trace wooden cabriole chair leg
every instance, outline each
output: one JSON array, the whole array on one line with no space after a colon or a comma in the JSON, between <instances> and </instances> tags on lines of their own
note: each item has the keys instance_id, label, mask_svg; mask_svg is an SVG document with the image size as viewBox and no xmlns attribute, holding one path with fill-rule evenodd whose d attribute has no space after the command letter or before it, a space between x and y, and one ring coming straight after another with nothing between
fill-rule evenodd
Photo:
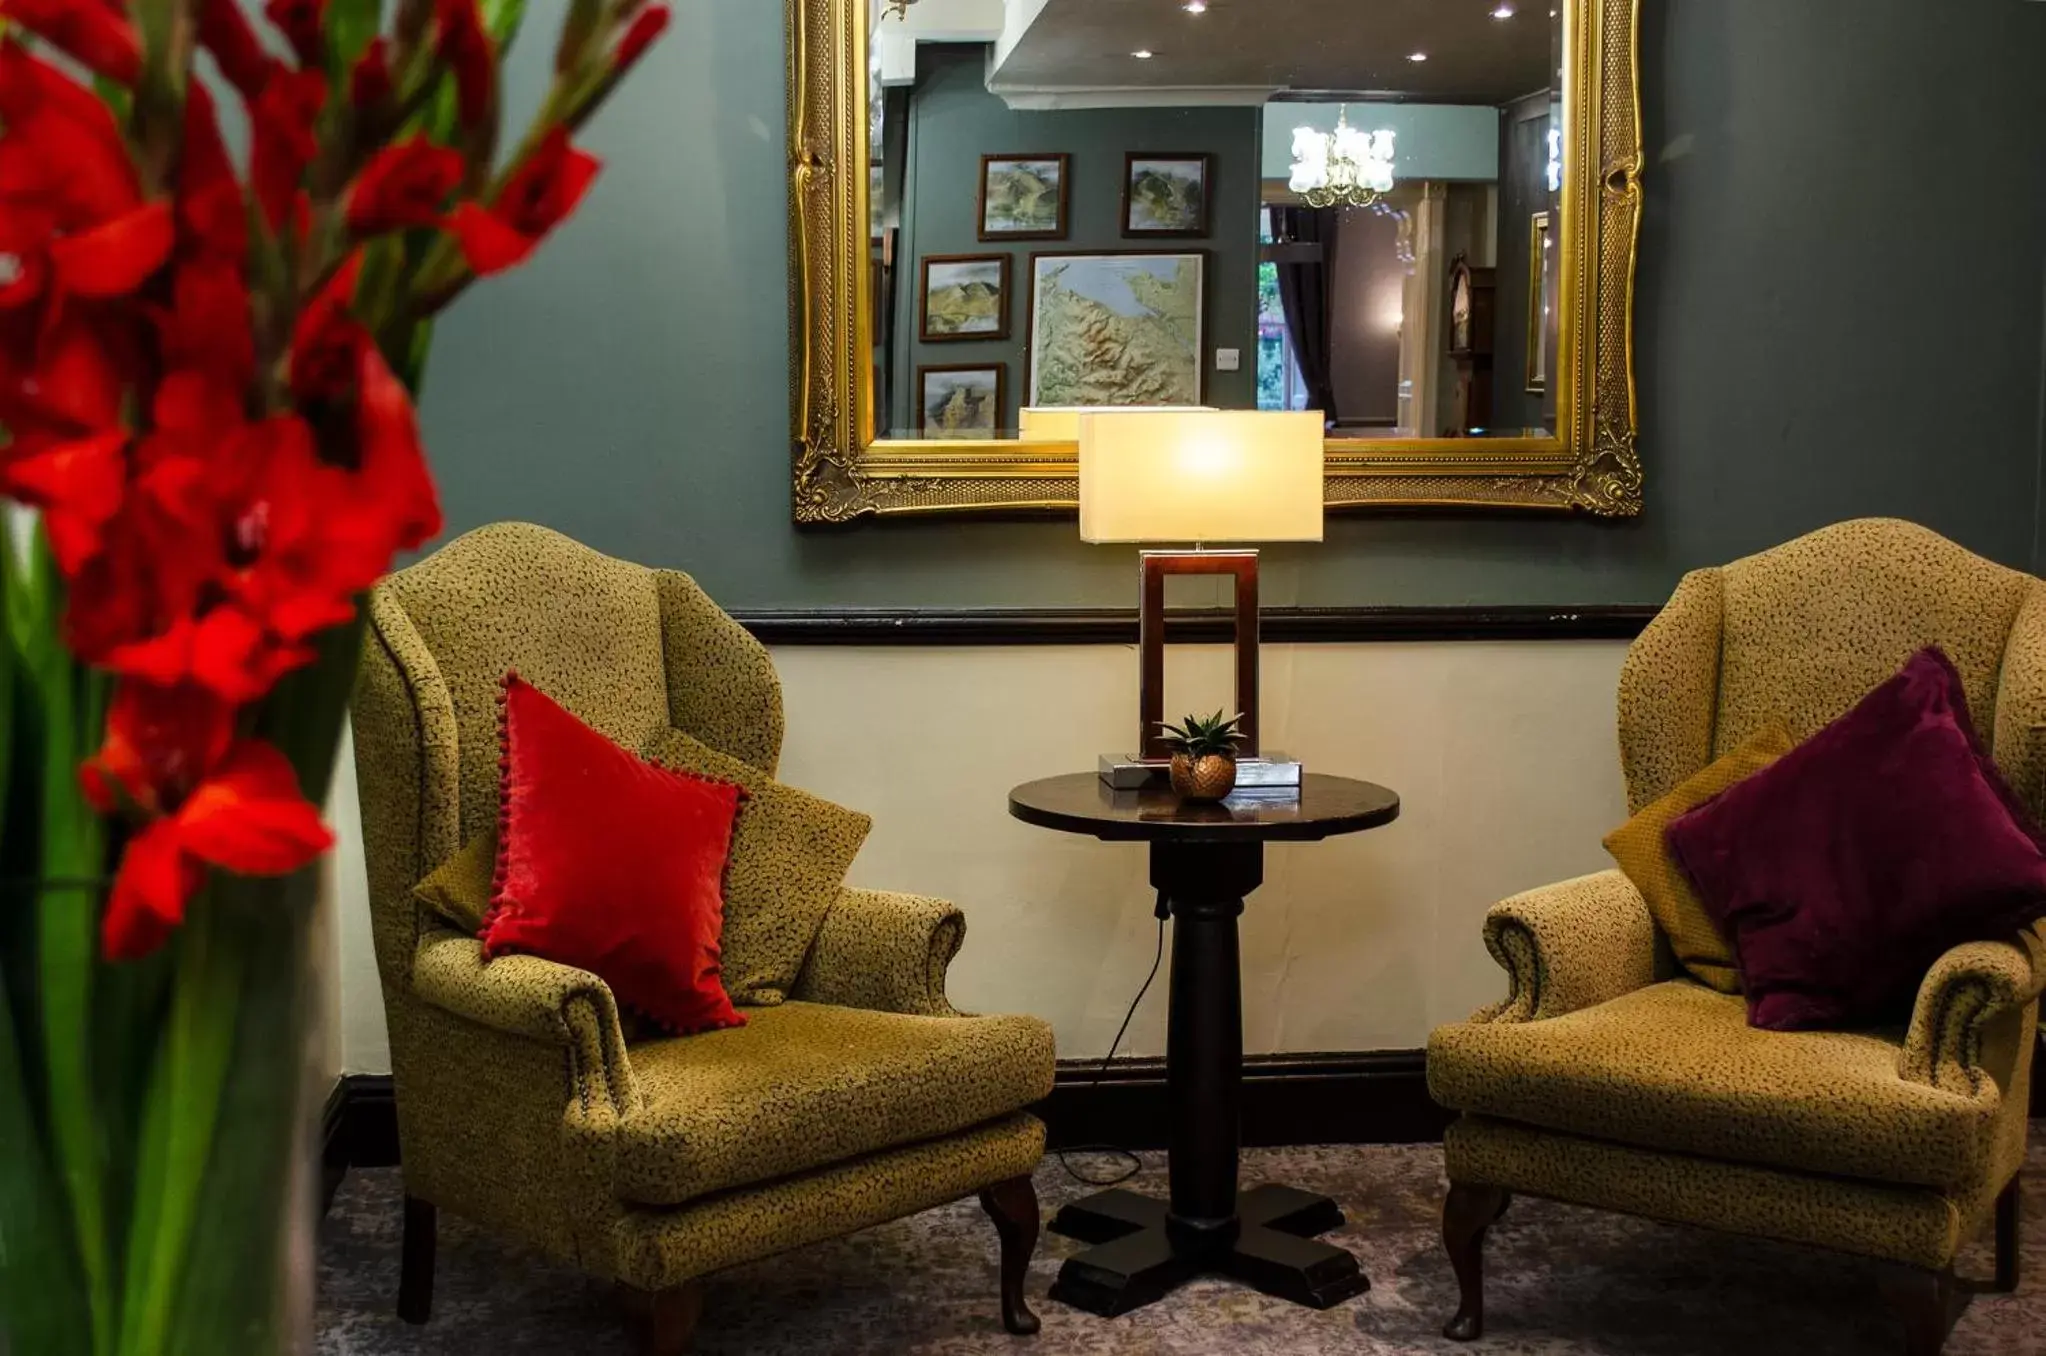
<instances>
[{"instance_id":1,"label":"wooden cabriole chair leg","mask_svg":"<svg viewBox=\"0 0 2046 1356\"><path fill-rule=\"evenodd\" d=\"M1505 1212L1511 1196L1499 1187L1452 1183L1443 1210L1443 1240L1460 1287L1459 1309L1443 1329L1444 1336L1456 1341L1472 1341L1483 1334L1483 1245L1486 1231Z\"/></svg>"},{"instance_id":2,"label":"wooden cabriole chair leg","mask_svg":"<svg viewBox=\"0 0 2046 1356\"><path fill-rule=\"evenodd\" d=\"M703 1309L703 1290L701 1282L693 1281L658 1291L647 1291L620 1283L617 1288L629 1321L639 1334L641 1356L685 1356L689 1349Z\"/></svg>"},{"instance_id":3,"label":"wooden cabriole chair leg","mask_svg":"<svg viewBox=\"0 0 2046 1356\"><path fill-rule=\"evenodd\" d=\"M1994 1231L1995 1239L1995 1289L2003 1294L2017 1291L2020 1282L2021 1206L2020 1194L2022 1173L2013 1177L1999 1197L1996 1206Z\"/></svg>"},{"instance_id":4,"label":"wooden cabriole chair leg","mask_svg":"<svg viewBox=\"0 0 2046 1356\"><path fill-rule=\"evenodd\" d=\"M980 1191L980 1204L994 1222L1000 1242L1000 1273L1002 1316L1005 1329L1015 1335L1033 1335L1039 1331L1040 1321L1026 1304L1024 1290L1029 1264L1037 1243L1040 1226L1040 1211L1032 1179L1026 1175L996 1183Z\"/></svg>"},{"instance_id":5,"label":"wooden cabriole chair leg","mask_svg":"<svg viewBox=\"0 0 2046 1356\"><path fill-rule=\"evenodd\" d=\"M430 1317L433 1293L437 1224L436 1207L430 1202L408 1195L403 1201L403 1225L400 1284L397 1306L398 1317L410 1324L425 1324Z\"/></svg>"}]
</instances>

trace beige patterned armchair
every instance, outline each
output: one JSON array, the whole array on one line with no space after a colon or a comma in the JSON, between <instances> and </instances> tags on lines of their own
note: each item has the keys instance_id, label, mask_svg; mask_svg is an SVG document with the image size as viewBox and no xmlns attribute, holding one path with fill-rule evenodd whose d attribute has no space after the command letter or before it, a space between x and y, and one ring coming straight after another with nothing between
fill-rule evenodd
<instances>
[{"instance_id":1,"label":"beige patterned armchair","mask_svg":"<svg viewBox=\"0 0 2046 1356\"><path fill-rule=\"evenodd\" d=\"M778 762L783 728L779 686L766 651L683 575L614 561L541 527L506 523L468 533L375 589L353 714L376 953L388 1022L407 1203L400 1315L424 1323L430 1307L436 1207L443 1207L622 1286L646 1322L648 1352L682 1352L695 1322L701 1275L979 1193L1000 1234L1003 1316L1013 1332L1036 1330L1020 1290L1039 1222L1029 1176L1042 1154L1044 1127L1023 1109L1050 1092L1054 1064L1050 1029L1030 1017L963 1017L946 1002L944 974L964 935L959 910L939 900L847 889L827 915L786 1004L746 1008L746 1027L674 1039L629 1040L608 987L592 974L524 955L483 962L478 944L414 903L414 885L496 819L496 685L511 667L628 748L670 725L769 774Z\"/></svg>"},{"instance_id":2,"label":"beige patterned armchair","mask_svg":"<svg viewBox=\"0 0 2046 1356\"><path fill-rule=\"evenodd\" d=\"M1607 871L1510 898L1490 911L1483 936L1511 982L1505 1000L1431 1036L1428 1081L1436 1100L1461 1113L1446 1135L1445 1238L1463 1295L1446 1335L1470 1340L1483 1330L1481 1240L1514 1192L1856 1253L1897 1263L1892 1290L1914 1356L1937 1354L1949 1328L1956 1250L1996 1218L1997 1284L2014 1289L2017 1263L2016 1176L2023 1161L2038 998L2046 977L2046 920L2012 941L1973 943L1950 952L1925 976L1908 1029L1788 1034L1749 1029L1743 1001L1678 976L1641 896L1619 871ZM1925 644L1939 643L1962 673L1971 707L2003 773L2036 815L2046 802L2046 583L1975 556L1920 527L1889 519L1841 523L1743 561L1690 574L1629 652L1619 684L1619 745L1631 808L1639 810L1779 716L1800 739L1839 716Z\"/></svg>"}]
</instances>

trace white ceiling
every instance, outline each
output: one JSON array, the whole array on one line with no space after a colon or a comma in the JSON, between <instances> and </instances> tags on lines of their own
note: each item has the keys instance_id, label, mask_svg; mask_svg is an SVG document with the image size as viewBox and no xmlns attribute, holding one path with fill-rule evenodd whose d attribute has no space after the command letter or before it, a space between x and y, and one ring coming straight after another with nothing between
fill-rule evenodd
<instances>
[{"instance_id":1,"label":"white ceiling","mask_svg":"<svg viewBox=\"0 0 2046 1356\"><path fill-rule=\"evenodd\" d=\"M1512 18L1490 17L1501 0L1210 0L1205 14L1188 14L1181 0L1046 0L1023 31L1007 33L988 87L996 93L1130 90L1172 91L1176 97L1207 89L1226 102L1226 91L1334 91L1391 94L1433 101L1500 104L1551 85L1558 27L1545 0L1514 4ZM1132 58L1137 49L1156 53L1150 61ZM1415 51L1428 54L1426 63L1408 60ZM1018 4L1010 0L1012 25Z\"/></svg>"}]
</instances>

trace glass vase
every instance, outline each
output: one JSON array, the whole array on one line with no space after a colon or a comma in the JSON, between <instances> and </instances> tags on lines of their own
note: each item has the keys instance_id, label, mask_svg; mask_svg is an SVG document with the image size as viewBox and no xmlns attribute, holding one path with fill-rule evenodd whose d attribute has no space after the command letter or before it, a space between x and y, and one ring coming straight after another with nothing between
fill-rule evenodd
<instances>
[{"instance_id":1,"label":"glass vase","mask_svg":"<svg viewBox=\"0 0 2046 1356\"><path fill-rule=\"evenodd\" d=\"M57 1356L170 1356L174 1353L309 1353L319 1064L314 1057L319 988L310 945L319 874L311 868L280 878L214 877L160 951L138 962L109 963L98 956L101 885L44 881L0 893L0 1352Z\"/></svg>"}]
</instances>

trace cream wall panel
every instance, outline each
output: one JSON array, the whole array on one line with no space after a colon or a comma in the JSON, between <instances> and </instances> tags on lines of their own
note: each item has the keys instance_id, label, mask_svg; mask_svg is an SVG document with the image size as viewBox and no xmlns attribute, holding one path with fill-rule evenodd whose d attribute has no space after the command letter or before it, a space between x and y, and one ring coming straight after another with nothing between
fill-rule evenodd
<instances>
[{"instance_id":1,"label":"cream wall panel","mask_svg":"<svg viewBox=\"0 0 2046 1356\"><path fill-rule=\"evenodd\" d=\"M1432 1027L1497 996L1503 981L1478 936L1483 911L1503 895L1605 865L1598 838L1625 816L1614 737L1614 696L1624 644L1601 642L1266 646L1263 709L1269 745L1302 756L1313 769L1382 781L1404 797L1397 823L1357 837L1268 849L1265 887L1252 897L1241 926L1247 1051L1414 1049ZM873 814L877 824L851 875L856 884L949 896L966 908L969 936L950 977L953 1001L971 1010L1032 1012L1053 1022L1065 1057L1102 1055L1155 954L1146 851L1027 827L1006 815L1006 789L1023 780L1091 766L1098 753L1134 742L1135 652L1121 647L789 648L775 652L789 712L783 779ZM339 1027L346 1068L376 1073L388 1066L351 804L337 797L336 940L341 967ZM1227 650L1202 646L1173 652L1168 701L1173 713L1228 703ZM1164 972L1125 1039L1125 1054L1163 1052Z\"/></svg>"}]
</instances>

